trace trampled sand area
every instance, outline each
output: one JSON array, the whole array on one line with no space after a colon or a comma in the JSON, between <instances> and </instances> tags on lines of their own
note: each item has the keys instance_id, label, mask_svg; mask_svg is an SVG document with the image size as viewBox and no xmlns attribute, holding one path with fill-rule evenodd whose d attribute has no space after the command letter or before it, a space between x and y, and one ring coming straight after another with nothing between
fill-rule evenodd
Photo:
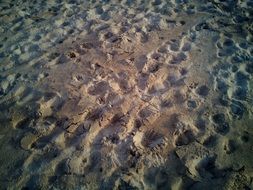
<instances>
[{"instance_id":1,"label":"trampled sand area","mask_svg":"<svg viewBox=\"0 0 253 190\"><path fill-rule=\"evenodd\" d=\"M0 189L30 189L139 190L246 190L253 189L253 21L253 0L99 0L49 0L45 1L33 0L1 0L0 6Z\"/></svg>"}]
</instances>

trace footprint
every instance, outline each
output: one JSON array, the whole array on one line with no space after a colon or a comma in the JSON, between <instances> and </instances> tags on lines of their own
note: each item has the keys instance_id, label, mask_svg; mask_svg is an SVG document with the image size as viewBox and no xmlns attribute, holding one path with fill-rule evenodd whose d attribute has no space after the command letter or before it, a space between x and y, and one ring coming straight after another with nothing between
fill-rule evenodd
<instances>
[{"instance_id":1,"label":"footprint","mask_svg":"<svg viewBox=\"0 0 253 190\"><path fill-rule=\"evenodd\" d=\"M178 146L186 145L192 142L193 142L194 138L194 135L192 131L191 130L187 130L183 132L182 133L177 135L177 137L175 141L175 145Z\"/></svg>"},{"instance_id":2,"label":"footprint","mask_svg":"<svg viewBox=\"0 0 253 190\"><path fill-rule=\"evenodd\" d=\"M153 112L148 106L139 111L138 115L143 119L147 119L149 117L153 114Z\"/></svg>"},{"instance_id":3,"label":"footprint","mask_svg":"<svg viewBox=\"0 0 253 190\"><path fill-rule=\"evenodd\" d=\"M131 88L127 80L122 79L120 80L119 81L119 86L122 91L126 93L126 92L130 92L128 91L132 89Z\"/></svg>"},{"instance_id":4,"label":"footprint","mask_svg":"<svg viewBox=\"0 0 253 190\"><path fill-rule=\"evenodd\" d=\"M173 87L177 87L181 86L185 84L184 79L185 78L180 78L175 75L169 75L165 81L164 80L164 84L165 86L167 82L168 83Z\"/></svg>"},{"instance_id":5,"label":"footprint","mask_svg":"<svg viewBox=\"0 0 253 190\"><path fill-rule=\"evenodd\" d=\"M141 32L141 37L140 42L143 43L147 43L149 39L148 33L147 35L145 32Z\"/></svg>"},{"instance_id":6,"label":"footprint","mask_svg":"<svg viewBox=\"0 0 253 190\"><path fill-rule=\"evenodd\" d=\"M228 87L227 83L223 80L217 78L216 80L217 84L216 82L216 87L223 95L227 95Z\"/></svg>"},{"instance_id":7,"label":"footprint","mask_svg":"<svg viewBox=\"0 0 253 190\"><path fill-rule=\"evenodd\" d=\"M183 104L184 103L186 99L186 95L179 90L176 90L173 95L173 99L176 104Z\"/></svg>"},{"instance_id":8,"label":"footprint","mask_svg":"<svg viewBox=\"0 0 253 190\"><path fill-rule=\"evenodd\" d=\"M28 128L30 124L32 121L28 116L27 118L25 118L18 122L15 126L16 129L23 129Z\"/></svg>"},{"instance_id":9,"label":"footprint","mask_svg":"<svg viewBox=\"0 0 253 190\"><path fill-rule=\"evenodd\" d=\"M223 43L223 46L230 47L234 45L234 41L230 39L225 39Z\"/></svg>"},{"instance_id":10,"label":"footprint","mask_svg":"<svg viewBox=\"0 0 253 190\"><path fill-rule=\"evenodd\" d=\"M145 90L145 88L149 85L147 85L149 77L149 75L145 73L141 73L138 77L137 85L141 90Z\"/></svg>"},{"instance_id":11,"label":"footprint","mask_svg":"<svg viewBox=\"0 0 253 190\"><path fill-rule=\"evenodd\" d=\"M225 114L221 113L218 113L212 116L212 120L214 123L214 129L217 133L222 134L226 134L229 130L229 125L226 121L225 118Z\"/></svg>"},{"instance_id":12,"label":"footprint","mask_svg":"<svg viewBox=\"0 0 253 190\"><path fill-rule=\"evenodd\" d=\"M252 74L253 74L253 62L249 63L246 63L246 68L245 69L247 73Z\"/></svg>"},{"instance_id":13,"label":"footprint","mask_svg":"<svg viewBox=\"0 0 253 190\"><path fill-rule=\"evenodd\" d=\"M173 39L172 42L169 42L169 50L176 52L179 51L180 46L178 41L175 39Z\"/></svg>"},{"instance_id":14,"label":"footprint","mask_svg":"<svg viewBox=\"0 0 253 190\"><path fill-rule=\"evenodd\" d=\"M94 171L100 167L101 165L102 160L102 156L100 151L95 150L93 151L92 151L90 156L89 159L89 167L88 165L89 170Z\"/></svg>"},{"instance_id":15,"label":"footprint","mask_svg":"<svg viewBox=\"0 0 253 190\"><path fill-rule=\"evenodd\" d=\"M146 55L142 55L138 57L134 62L134 64L136 68L138 71L142 71L143 68L147 62L147 58Z\"/></svg>"},{"instance_id":16,"label":"footprint","mask_svg":"<svg viewBox=\"0 0 253 190\"><path fill-rule=\"evenodd\" d=\"M103 95L108 91L110 87L108 83L109 82L104 81L100 81L102 82L99 82L88 88L88 92L89 94L94 96L99 95Z\"/></svg>"},{"instance_id":17,"label":"footprint","mask_svg":"<svg viewBox=\"0 0 253 190\"><path fill-rule=\"evenodd\" d=\"M108 10L107 13L105 10L100 16L101 19L105 21L108 21L111 17L109 13L108 14Z\"/></svg>"},{"instance_id":18,"label":"footprint","mask_svg":"<svg viewBox=\"0 0 253 190\"><path fill-rule=\"evenodd\" d=\"M166 46L164 45L160 47L157 51L162 54L164 54L168 53L168 50Z\"/></svg>"},{"instance_id":19,"label":"footprint","mask_svg":"<svg viewBox=\"0 0 253 190\"><path fill-rule=\"evenodd\" d=\"M206 125L207 124L205 120L201 118L199 118L195 121L195 125L199 130L203 131L204 129L205 131Z\"/></svg>"},{"instance_id":20,"label":"footprint","mask_svg":"<svg viewBox=\"0 0 253 190\"><path fill-rule=\"evenodd\" d=\"M30 149L32 144L37 140L38 136L34 134L29 132L30 133L25 134L25 136L21 139L20 144L21 148L25 149L23 150L28 150Z\"/></svg>"},{"instance_id":21,"label":"footprint","mask_svg":"<svg viewBox=\"0 0 253 190\"><path fill-rule=\"evenodd\" d=\"M112 125L117 125L115 124L119 123L123 124L125 120L125 114L123 113L118 113L116 114L112 117L110 125L111 124Z\"/></svg>"},{"instance_id":22,"label":"footprint","mask_svg":"<svg viewBox=\"0 0 253 190\"><path fill-rule=\"evenodd\" d=\"M205 85L203 85L201 86L196 89L196 93L201 96L204 97L206 97L209 93L209 88Z\"/></svg>"},{"instance_id":23,"label":"footprint","mask_svg":"<svg viewBox=\"0 0 253 190\"><path fill-rule=\"evenodd\" d=\"M234 52L234 50L230 48L226 48L228 49L222 49L217 51L218 53L217 52L218 57L224 57L231 56Z\"/></svg>"},{"instance_id":24,"label":"footprint","mask_svg":"<svg viewBox=\"0 0 253 190\"><path fill-rule=\"evenodd\" d=\"M245 143L249 142L250 138L250 136L249 132L245 131L244 131L241 137L240 136L241 141Z\"/></svg>"},{"instance_id":25,"label":"footprint","mask_svg":"<svg viewBox=\"0 0 253 190\"><path fill-rule=\"evenodd\" d=\"M153 148L157 146L162 144L164 139L164 136L163 135L159 133L154 131L155 130L149 130L146 132L145 133L142 140L142 145L145 147L149 148Z\"/></svg>"},{"instance_id":26,"label":"footprint","mask_svg":"<svg viewBox=\"0 0 253 190\"><path fill-rule=\"evenodd\" d=\"M233 64L237 64L237 65L243 62L244 60L242 56L237 55L233 55L232 57L231 55L231 63Z\"/></svg>"},{"instance_id":27,"label":"footprint","mask_svg":"<svg viewBox=\"0 0 253 190\"><path fill-rule=\"evenodd\" d=\"M163 2L160 0L154 0L154 2L152 2L152 5L154 6L158 6Z\"/></svg>"},{"instance_id":28,"label":"footprint","mask_svg":"<svg viewBox=\"0 0 253 190\"><path fill-rule=\"evenodd\" d=\"M217 113L219 114L216 114L212 116L212 121L213 119L214 123L219 124L221 124L225 122L225 114L221 113Z\"/></svg>"},{"instance_id":29,"label":"footprint","mask_svg":"<svg viewBox=\"0 0 253 190\"><path fill-rule=\"evenodd\" d=\"M204 141L203 144L205 147L214 147L216 145L217 141L217 136L213 135L208 136Z\"/></svg>"},{"instance_id":30,"label":"footprint","mask_svg":"<svg viewBox=\"0 0 253 190\"><path fill-rule=\"evenodd\" d=\"M161 105L159 105L163 108L169 108L173 106L173 105L172 101L167 99L168 100L165 100L161 101Z\"/></svg>"},{"instance_id":31,"label":"footprint","mask_svg":"<svg viewBox=\"0 0 253 190\"><path fill-rule=\"evenodd\" d=\"M102 7L103 6L98 6L100 5L96 6L95 10L96 14L101 15L102 15L104 11Z\"/></svg>"},{"instance_id":32,"label":"footprint","mask_svg":"<svg viewBox=\"0 0 253 190\"><path fill-rule=\"evenodd\" d=\"M223 178L226 173L226 170L218 169L215 163L216 158L215 156L211 156L209 157L203 158L203 159L199 161L198 166L197 164L196 169L201 177L204 178Z\"/></svg>"},{"instance_id":33,"label":"footprint","mask_svg":"<svg viewBox=\"0 0 253 190\"><path fill-rule=\"evenodd\" d=\"M244 87L247 87L249 78L247 75L240 71L238 71L235 75L235 81L238 86L246 88Z\"/></svg>"},{"instance_id":34,"label":"footprint","mask_svg":"<svg viewBox=\"0 0 253 190\"><path fill-rule=\"evenodd\" d=\"M233 95L232 95L235 99L244 101L247 100L247 89L239 87L237 87L233 93Z\"/></svg>"},{"instance_id":35,"label":"footprint","mask_svg":"<svg viewBox=\"0 0 253 190\"><path fill-rule=\"evenodd\" d=\"M226 153L226 154L230 154L234 152L236 149L236 145L234 140L227 140L224 145L224 149Z\"/></svg>"},{"instance_id":36,"label":"footprint","mask_svg":"<svg viewBox=\"0 0 253 190\"><path fill-rule=\"evenodd\" d=\"M234 100L232 100L230 106L231 111L234 116L238 119L241 119L242 118L244 113L246 110L246 109L242 103L238 101Z\"/></svg>"},{"instance_id":37,"label":"footprint","mask_svg":"<svg viewBox=\"0 0 253 190\"><path fill-rule=\"evenodd\" d=\"M179 64L187 59L187 56L182 52L179 53L173 56L171 61L169 62L172 64Z\"/></svg>"},{"instance_id":38,"label":"footprint","mask_svg":"<svg viewBox=\"0 0 253 190\"><path fill-rule=\"evenodd\" d=\"M158 64L153 64L148 67L148 71L151 73L155 73L160 69L161 65L162 64L156 63Z\"/></svg>"},{"instance_id":39,"label":"footprint","mask_svg":"<svg viewBox=\"0 0 253 190\"><path fill-rule=\"evenodd\" d=\"M96 108L92 110L87 114L86 119L89 120L93 121L97 120L101 118L103 114L103 109L101 108Z\"/></svg>"},{"instance_id":40,"label":"footprint","mask_svg":"<svg viewBox=\"0 0 253 190\"><path fill-rule=\"evenodd\" d=\"M135 119L134 122L134 127L138 129L143 125L142 121L139 119Z\"/></svg>"},{"instance_id":41,"label":"footprint","mask_svg":"<svg viewBox=\"0 0 253 190\"><path fill-rule=\"evenodd\" d=\"M248 44L245 42L241 42L240 44L239 42L239 47L246 50L248 48Z\"/></svg>"},{"instance_id":42,"label":"footprint","mask_svg":"<svg viewBox=\"0 0 253 190\"><path fill-rule=\"evenodd\" d=\"M195 14L196 13L195 6L196 5L190 4L187 8L186 13L190 15L193 14Z\"/></svg>"},{"instance_id":43,"label":"footprint","mask_svg":"<svg viewBox=\"0 0 253 190\"><path fill-rule=\"evenodd\" d=\"M187 52L191 50L191 44L188 42L184 43L184 44L181 49L183 52Z\"/></svg>"},{"instance_id":44,"label":"footprint","mask_svg":"<svg viewBox=\"0 0 253 190\"><path fill-rule=\"evenodd\" d=\"M188 100L187 103L187 107L190 109L194 109L198 106L197 105L196 101L192 100Z\"/></svg>"},{"instance_id":45,"label":"footprint","mask_svg":"<svg viewBox=\"0 0 253 190\"><path fill-rule=\"evenodd\" d=\"M33 44L29 46L28 50L29 54L29 58L32 59L39 57L43 53L40 47L38 46L40 45L34 44Z\"/></svg>"},{"instance_id":46,"label":"footprint","mask_svg":"<svg viewBox=\"0 0 253 190\"><path fill-rule=\"evenodd\" d=\"M222 95L218 97L218 101L220 104L221 105L226 107L230 106L229 105L228 97L223 95Z\"/></svg>"},{"instance_id":47,"label":"footprint","mask_svg":"<svg viewBox=\"0 0 253 190\"><path fill-rule=\"evenodd\" d=\"M187 75L188 71L186 68L181 68L180 70L180 74L183 76Z\"/></svg>"}]
</instances>

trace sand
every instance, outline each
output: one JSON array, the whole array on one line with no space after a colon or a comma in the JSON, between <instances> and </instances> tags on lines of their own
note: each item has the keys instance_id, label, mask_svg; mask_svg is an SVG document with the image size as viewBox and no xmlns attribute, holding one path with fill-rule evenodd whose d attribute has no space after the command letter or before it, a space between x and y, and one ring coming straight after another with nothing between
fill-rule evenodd
<instances>
[{"instance_id":1,"label":"sand","mask_svg":"<svg viewBox=\"0 0 253 190\"><path fill-rule=\"evenodd\" d=\"M0 158L0 189L72 189L105 190L142 189L146 190L211 189L253 189L253 98L253 78L253 3L249 0L208 1L204 0L133 1L129 0L83 1L76 0L24 1L0 1Z\"/></svg>"}]
</instances>

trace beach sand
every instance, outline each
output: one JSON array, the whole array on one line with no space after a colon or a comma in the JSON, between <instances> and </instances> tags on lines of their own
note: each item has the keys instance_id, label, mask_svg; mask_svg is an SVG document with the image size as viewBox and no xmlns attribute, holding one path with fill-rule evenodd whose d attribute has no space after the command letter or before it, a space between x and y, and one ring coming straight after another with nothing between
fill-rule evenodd
<instances>
[{"instance_id":1,"label":"beach sand","mask_svg":"<svg viewBox=\"0 0 253 190\"><path fill-rule=\"evenodd\" d=\"M126 190L139 189L143 190L226 189L253 189L253 27L253 2L249 0L191 0L152 0L148 1L138 0L103 0L99 1L83 0L64 0L33 1L19 0L12 1L2 0L0 4L0 172L0 189L43 189Z\"/></svg>"}]
</instances>

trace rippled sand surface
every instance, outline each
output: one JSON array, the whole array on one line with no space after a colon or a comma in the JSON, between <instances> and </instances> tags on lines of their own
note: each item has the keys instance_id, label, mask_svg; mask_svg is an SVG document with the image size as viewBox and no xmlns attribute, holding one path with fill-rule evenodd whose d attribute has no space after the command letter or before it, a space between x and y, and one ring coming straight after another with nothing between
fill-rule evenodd
<instances>
[{"instance_id":1,"label":"rippled sand surface","mask_svg":"<svg viewBox=\"0 0 253 190\"><path fill-rule=\"evenodd\" d=\"M253 0L165 0L121 0L50 0L46 1L28 0L1 0L0 6L0 189L34 189L135 190L199 190L203 189L224 190L253 189L253 13Z\"/></svg>"}]
</instances>

